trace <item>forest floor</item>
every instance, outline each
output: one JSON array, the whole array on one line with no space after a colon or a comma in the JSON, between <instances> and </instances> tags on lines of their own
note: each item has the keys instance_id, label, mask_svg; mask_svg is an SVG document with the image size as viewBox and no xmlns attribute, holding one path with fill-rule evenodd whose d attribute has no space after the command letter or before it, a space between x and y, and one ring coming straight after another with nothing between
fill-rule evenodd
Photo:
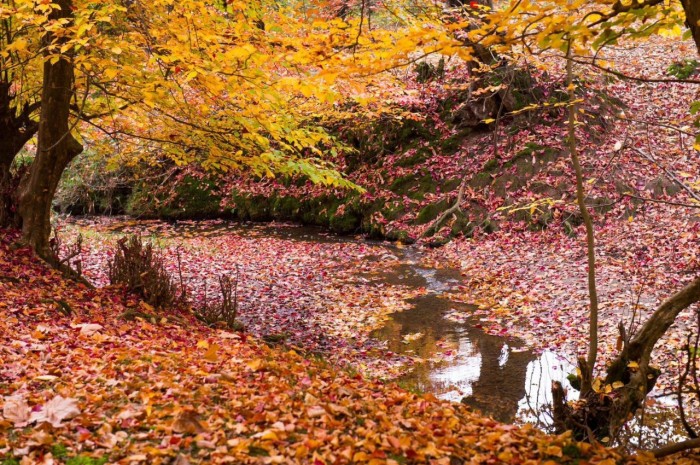
<instances>
[{"instance_id":1,"label":"forest floor","mask_svg":"<svg viewBox=\"0 0 700 465\"><path fill-rule=\"evenodd\" d=\"M680 83L619 80L605 85L605 90L625 103L625 110L615 116L614 126L601 139L581 137L580 147L587 178L586 188L589 205L595 205L595 199L606 199L606 210L593 209L597 260L596 268L601 316L600 327L600 362L611 359L618 349L618 324L623 322L628 334L633 334L662 300L679 290L700 273L700 164L693 138L684 133L692 127L694 118L689 109L692 102L698 99L698 86ZM485 328L489 333L516 336L541 349L552 349L568 355L585 353L588 330L588 302L585 232L583 224L566 234L562 228L552 227L537 231L503 211L498 214L503 220L499 231L456 241L431 253L435 263L452 263L464 270L465 286L481 305ZM667 65L695 55L693 43L678 44L662 37L632 48L619 47L606 51L606 59L618 65L624 74L654 79L668 79ZM695 305L683 312L657 346L653 362L665 370L657 384L656 396L677 391L678 375L685 363L682 348L700 328ZM540 135L560 144L565 140L564 127L553 127ZM553 185L562 181L550 171L541 173L532 180ZM558 201L574 203L573 183L569 188ZM557 163L571 180L574 176L566 158ZM525 187L521 194L535 202L537 197Z\"/></svg>"},{"instance_id":2,"label":"forest floor","mask_svg":"<svg viewBox=\"0 0 700 465\"><path fill-rule=\"evenodd\" d=\"M415 395L391 384L381 383L287 348L272 348L251 336L201 326L187 310L166 309L157 318L128 321L121 316L129 309L154 314L154 310L110 286L94 290L63 278L37 261L27 249L15 246L18 234L4 230L0 242L0 361L0 398L3 404L0 425L0 455L3 465L25 464L176 463L307 463L316 465L338 463L431 463L578 464L653 463L649 456L622 457L615 451L572 441L568 436L548 436L531 427L504 425L471 412L466 406L435 399L432 395ZM695 463L692 458L675 458L673 463Z\"/></svg>"}]
</instances>

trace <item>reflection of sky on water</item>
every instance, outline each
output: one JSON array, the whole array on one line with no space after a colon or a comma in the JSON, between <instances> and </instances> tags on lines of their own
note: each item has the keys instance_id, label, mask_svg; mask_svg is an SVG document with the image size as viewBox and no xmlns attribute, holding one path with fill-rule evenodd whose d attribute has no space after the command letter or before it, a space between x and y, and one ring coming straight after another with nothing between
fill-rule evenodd
<instances>
[{"instance_id":1,"label":"reflection of sky on water","mask_svg":"<svg viewBox=\"0 0 700 465\"><path fill-rule=\"evenodd\" d=\"M546 431L551 425L551 383L559 380L567 390L570 399L577 399L578 392L571 387L565 376L576 372L576 366L552 351L536 354L516 340L486 334L471 315L473 308L450 300L451 290L462 280L454 270L421 268L418 260L406 260L412 258L410 252L401 251L397 254L406 261L401 267L383 274L382 280L389 283L411 287L424 287L429 293L410 300L413 308L392 315L385 327L374 333L374 337L385 341L390 350L420 357L428 362L416 365L415 370L399 379L403 386L435 394L438 398L465 403L500 422L532 423ZM633 448L657 446L682 437L682 430L675 409L660 408L669 401L665 399L653 407L646 407L645 426L640 426L638 419L631 421L622 439ZM420 333L422 337L406 342L403 336ZM464 315L463 319L444 318L455 312Z\"/></svg>"},{"instance_id":2,"label":"reflection of sky on water","mask_svg":"<svg viewBox=\"0 0 700 465\"><path fill-rule=\"evenodd\" d=\"M459 341L458 353L454 362L450 362L447 366L435 368L430 375L431 384L441 389L438 397L457 402L466 396L472 395L472 384L479 380L481 369L482 359L481 355L469 339L463 338Z\"/></svg>"},{"instance_id":3,"label":"reflection of sky on water","mask_svg":"<svg viewBox=\"0 0 700 465\"><path fill-rule=\"evenodd\" d=\"M566 377L569 373L575 373L576 367L553 352L545 351L539 357L528 364L525 385L526 395L518 402L518 420L533 423L544 422L549 423L541 410L552 403L551 387L553 381L559 381L569 391L570 395L575 393Z\"/></svg>"}]
</instances>

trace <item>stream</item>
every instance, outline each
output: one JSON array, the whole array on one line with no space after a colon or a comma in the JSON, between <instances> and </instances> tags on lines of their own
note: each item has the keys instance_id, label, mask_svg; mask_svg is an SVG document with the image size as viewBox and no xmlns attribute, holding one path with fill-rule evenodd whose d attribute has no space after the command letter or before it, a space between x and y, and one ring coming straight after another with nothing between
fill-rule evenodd
<instances>
[{"instance_id":1,"label":"stream","mask_svg":"<svg viewBox=\"0 0 700 465\"><path fill-rule=\"evenodd\" d=\"M425 361L414 366L412 370L395 381L404 388L418 392L429 392L442 399L463 403L503 423L530 423L546 431L551 430L551 382L560 381L574 397L576 392L565 377L577 369L564 357L552 351L537 352L517 339L488 334L481 329L481 320L472 314L476 307L460 301L459 287L465 281L460 270L452 268L431 268L424 265L419 247L400 247L392 243L369 241L384 248L399 259L399 266L378 271L373 277L377 285L402 286L409 290L426 289L424 294L408 299L409 309L393 313L381 328L372 332L372 337L383 342L388 350L395 353L416 356ZM672 399L661 398L645 408L643 424L635 417L621 435L621 442L631 449L658 447L686 437ZM363 241L326 234L312 228L279 228L265 233L289 240L332 242L339 241Z\"/></svg>"},{"instance_id":2,"label":"stream","mask_svg":"<svg viewBox=\"0 0 700 465\"><path fill-rule=\"evenodd\" d=\"M347 242L372 244L395 258L396 266L384 269L368 266L356 273L357 278L376 286L396 286L406 290L408 308L390 315L382 327L370 333L377 345L389 352L423 360L395 381L403 388L422 393L431 393L442 399L464 403L501 422L518 424L531 423L546 431L551 427L550 398L551 381L560 381L574 395L566 376L576 368L563 357L551 351L538 352L517 339L488 334L482 330L480 318L474 315L475 306L464 303L463 277L460 270L451 268L434 269L425 265L419 248L354 238L335 236L314 228L283 225L262 226L225 223L203 226L194 221L168 226L179 237L227 235L319 243ZM622 441L630 448L653 447L684 438L684 432L675 409L668 407L669 399L660 399L649 403L644 414L644 425L631 421Z\"/></svg>"}]
</instances>

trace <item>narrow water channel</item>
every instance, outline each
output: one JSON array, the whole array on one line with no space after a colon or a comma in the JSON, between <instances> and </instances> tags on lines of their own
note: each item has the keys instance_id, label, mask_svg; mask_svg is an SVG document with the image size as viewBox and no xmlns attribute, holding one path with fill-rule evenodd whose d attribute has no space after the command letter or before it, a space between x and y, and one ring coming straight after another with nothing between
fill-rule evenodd
<instances>
[{"instance_id":1,"label":"narrow water channel","mask_svg":"<svg viewBox=\"0 0 700 465\"><path fill-rule=\"evenodd\" d=\"M545 430L551 425L549 406L551 402L550 385L555 379L570 388L566 375L575 371L575 367L557 354L547 351L539 353L516 339L486 334L481 328L481 322L474 314L475 307L462 302L464 291L459 289L464 280L459 270L447 268L434 269L423 265L420 249L372 241L397 259L398 265L387 269L375 269L368 275L363 270L357 271L357 278L382 286L400 286L407 290L406 295L413 296L420 290L418 297L406 297L409 308L392 314L381 328L370 335L388 351L418 360L411 370L396 381L406 389L432 393L440 398L466 404L503 423L532 423ZM194 223L176 225L174 229L180 236L238 235L249 237L272 237L285 240L315 243L342 242L367 242L360 238L338 237L313 228L278 225L270 226L250 226L224 222L204 227ZM650 448L683 438L684 434L676 410L658 402L644 413L645 425L632 420L623 440L630 448ZM158 236L158 228L150 227L149 231Z\"/></svg>"},{"instance_id":2,"label":"narrow water channel","mask_svg":"<svg viewBox=\"0 0 700 465\"><path fill-rule=\"evenodd\" d=\"M476 307L452 300L463 279L458 269L430 269L421 265L419 253L412 249L398 249L397 253L402 263L399 267L382 273L383 280L389 284L426 289L426 293L410 300L411 308L394 314L383 328L374 332L373 336L386 342L387 348L393 352L415 356L425 361L398 380L407 388L422 392L430 392L441 398L465 403L502 422L527 421L546 422L543 412L550 401L549 387L554 379L568 385L566 375L574 370L569 363L550 352L537 355L519 340L486 334L480 327L480 322L471 314Z\"/></svg>"}]
</instances>

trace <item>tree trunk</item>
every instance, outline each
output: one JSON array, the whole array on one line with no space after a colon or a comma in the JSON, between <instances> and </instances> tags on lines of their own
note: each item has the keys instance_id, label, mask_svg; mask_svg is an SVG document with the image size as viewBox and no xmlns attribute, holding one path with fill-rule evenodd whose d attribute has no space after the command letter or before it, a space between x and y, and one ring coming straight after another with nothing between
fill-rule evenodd
<instances>
[{"instance_id":1,"label":"tree trunk","mask_svg":"<svg viewBox=\"0 0 700 465\"><path fill-rule=\"evenodd\" d=\"M29 118L34 111L34 106L26 105L21 112L17 111L12 85L9 77L5 74L6 79L0 81L0 227L18 227L20 223L17 208L17 181L11 172L12 164L16 156L24 146L36 133L38 129L38 123Z\"/></svg>"},{"instance_id":2,"label":"tree trunk","mask_svg":"<svg viewBox=\"0 0 700 465\"><path fill-rule=\"evenodd\" d=\"M693 38L696 44L698 50L700 53L700 3L696 0L681 0L686 16L686 23L691 32Z\"/></svg>"},{"instance_id":3,"label":"tree trunk","mask_svg":"<svg viewBox=\"0 0 700 465\"><path fill-rule=\"evenodd\" d=\"M72 159L83 151L83 146L72 136L69 124L70 103L74 93L74 66L71 55L64 55L53 63L48 59L44 62L42 95L37 150L36 156L29 173L28 177L21 190L19 211L22 219L22 238L35 250L37 254L51 263L56 263L49 246L51 204L57 187L63 172ZM73 18L72 0L55 0L60 7L52 12L51 19ZM55 40L49 32L43 39L46 46Z\"/></svg>"},{"instance_id":4,"label":"tree trunk","mask_svg":"<svg viewBox=\"0 0 700 465\"><path fill-rule=\"evenodd\" d=\"M646 322L642 328L623 350L608 368L605 384L612 384L617 381L625 383L620 396L615 399L615 408L611 413L610 423L612 431L617 431L625 422L629 414L634 413L642 404L647 393L651 391L660 373L660 369L650 366L651 354L657 342L673 324L676 318L682 311L695 303L700 302L700 277L698 277L682 289L664 301Z\"/></svg>"},{"instance_id":5,"label":"tree trunk","mask_svg":"<svg viewBox=\"0 0 700 465\"><path fill-rule=\"evenodd\" d=\"M657 342L671 326L680 312L700 301L700 276L682 289L661 303L634 338L626 345L616 359L609 365L603 385L616 386L610 395L590 390L585 396L582 392L582 402L572 409L565 401L561 385L554 386L554 399L555 423L560 431L570 429L578 439L602 439L606 437L613 439L630 417L642 406L647 394L652 390L660 373L659 369L651 366L651 354Z\"/></svg>"}]
</instances>

